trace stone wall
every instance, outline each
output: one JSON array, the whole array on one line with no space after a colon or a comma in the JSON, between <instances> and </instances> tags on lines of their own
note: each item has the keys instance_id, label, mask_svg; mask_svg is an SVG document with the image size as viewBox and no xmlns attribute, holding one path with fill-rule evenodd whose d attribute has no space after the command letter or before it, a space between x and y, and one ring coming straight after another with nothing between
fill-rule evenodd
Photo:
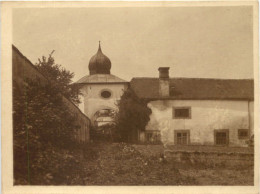
<instances>
[{"instance_id":1,"label":"stone wall","mask_svg":"<svg viewBox=\"0 0 260 194\"><path fill-rule=\"evenodd\" d=\"M199 152L193 151L195 152L180 151L176 151L166 150L164 154L165 154L166 159L170 160L174 160L174 161L186 163L199 164L206 166L204 167L219 166L225 167L228 166L243 166L247 165L249 166L254 165L254 154L252 153L246 153L226 152Z\"/></svg>"}]
</instances>

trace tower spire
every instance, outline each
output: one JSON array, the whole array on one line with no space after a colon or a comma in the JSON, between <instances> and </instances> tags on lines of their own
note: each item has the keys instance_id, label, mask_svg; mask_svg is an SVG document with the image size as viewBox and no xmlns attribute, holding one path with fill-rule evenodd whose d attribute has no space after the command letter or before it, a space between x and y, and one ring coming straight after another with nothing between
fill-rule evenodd
<instances>
[{"instance_id":1,"label":"tower spire","mask_svg":"<svg viewBox=\"0 0 260 194\"><path fill-rule=\"evenodd\" d=\"M91 58L89 62L89 67L90 75L97 74L110 74L111 64L111 62L109 58L102 53L101 46L101 41L99 41L99 45L97 53L93 56Z\"/></svg>"},{"instance_id":2,"label":"tower spire","mask_svg":"<svg viewBox=\"0 0 260 194\"><path fill-rule=\"evenodd\" d=\"M99 41L99 49L97 50L102 51L101 48L101 41Z\"/></svg>"}]
</instances>

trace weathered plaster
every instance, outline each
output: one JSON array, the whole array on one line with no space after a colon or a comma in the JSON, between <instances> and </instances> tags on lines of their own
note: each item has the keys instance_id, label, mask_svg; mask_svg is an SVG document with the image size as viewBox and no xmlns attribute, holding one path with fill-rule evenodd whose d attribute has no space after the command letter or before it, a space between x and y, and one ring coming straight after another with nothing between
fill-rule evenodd
<instances>
[{"instance_id":1,"label":"weathered plaster","mask_svg":"<svg viewBox=\"0 0 260 194\"><path fill-rule=\"evenodd\" d=\"M163 143L174 143L174 130L190 130L190 143L193 144L214 145L214 130L219 129L229 129L229 146L238 146L245 145L245 140L238 140L238 129L248 129L253 127L253 113L252 109L253 105L253 102L248 104L248 101L238 101L216 100L158 100L156 101L152 101L147 105L152 109L152 113L150 116L150 120L146 127L146 130L154 130L156 129L161 131L161 137ZM191 107L191 119L172 119L172 107L183 107L185 106Z\"/></svg>"}]
</instances>

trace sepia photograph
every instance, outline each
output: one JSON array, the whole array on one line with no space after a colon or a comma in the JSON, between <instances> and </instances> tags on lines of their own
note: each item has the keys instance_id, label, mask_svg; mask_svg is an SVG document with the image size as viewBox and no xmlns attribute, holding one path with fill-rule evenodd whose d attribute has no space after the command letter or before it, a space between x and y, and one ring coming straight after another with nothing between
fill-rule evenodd
<instances>
[{"instance_id":1,"label":"sepia photograph","mask_svg":"<svg viewBox=\"0 0 260 194\"><path fill-rule=\"evenodd\" d=\"M7 163L12 187L17 188L27 186L81 186L86 189L90 186L179 186L177 192L188 186L243 186L240 192L253 193L243 189L249 187L258 188L258 136L259 132L258 119L259 115L258 76L258 2L250 2L245 4L195 3L178 4L157 2L121 3L112 2L94 3L74 2L71 7L69 2L46 3L36 2L29 6L29 2L20 2L13 7L11 2L1 5L9 22L8 38L2 43L4 59L11 61L2 65L3 85L8 84L7 90L2 89L2 100L7 98L8 91L8 103L3 103L2 110L11 110L3 116L8 116L8 127L2 129L2 151L6 142L8 149L8 161L2 163L2 171ZM102 187L105 194L108 187ZM8 137L5 129L9 131Z\"/></svg>"}]
</instances>

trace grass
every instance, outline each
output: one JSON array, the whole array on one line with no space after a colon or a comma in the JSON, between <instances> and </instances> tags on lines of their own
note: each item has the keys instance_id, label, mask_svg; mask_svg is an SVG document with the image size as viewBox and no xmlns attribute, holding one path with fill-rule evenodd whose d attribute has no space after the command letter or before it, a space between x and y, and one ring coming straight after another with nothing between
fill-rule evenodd
<instances>
[{"instance_id":1,"label":"grass","mask_svg":"<svg viewBox=\"0 0 260 194\"><path fill-rule=\"evenodd\" d=\"M162 145L133 145L121 143L114 143L110 144L107 143L103 144L93 144L86 147L85 155L86 161L85 165L90 176L84 179L84 184L87 185L253 185L253 166L246 166L242 168L236 168L236 166L226 167L207 167L202 164L186 164L174 161L170 159L165 160L161 157L164 149Z\"/></svg>"},{"instance_id":2,"label":"grass","mask_svg":"<svg viewBox=\"0 0 260 194\"><path fill-rule=\"evenodd\" d=\"M213 167L208 165L177 162L170 158L163 158L164 148L162 145L134 145L122 143L107 143L103 142L86 144L83 149L77 148L69 150L56 150L52 148L47 149L42 155L47 155L43 159L39 158L37 163L32 163L38 167L32 170L32 185L121 185L208 185L253 185L254 173L252 166L235 167L237 166L221 167L217 166ZM25 175L20 173L15 182L16 185L26 185Z\"/></svg>"}]
</instances>

